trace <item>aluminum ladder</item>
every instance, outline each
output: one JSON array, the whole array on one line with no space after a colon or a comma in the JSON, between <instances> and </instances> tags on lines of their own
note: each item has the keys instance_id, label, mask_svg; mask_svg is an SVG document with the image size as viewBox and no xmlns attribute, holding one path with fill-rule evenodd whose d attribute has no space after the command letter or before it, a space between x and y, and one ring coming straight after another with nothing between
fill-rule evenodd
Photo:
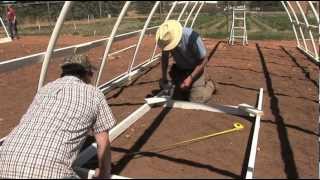
<instances>
[{"instance_id":1,"label":"aluminum ladder","mask_svg":"<svg viewBox=\"0 0 320 180\"><path fill-rule=\"evenodd\" d=\"M235 7L232 8L232 22L229 39L229 44L230 44L234 45L235 39L242 39L242 43L244 46L244 44L248 45L247 31L246 26L246 8L244 4L243 6L239 6ZM242 35L239 34L243 33L242 34Z\"/></svg>"}]
</instances>

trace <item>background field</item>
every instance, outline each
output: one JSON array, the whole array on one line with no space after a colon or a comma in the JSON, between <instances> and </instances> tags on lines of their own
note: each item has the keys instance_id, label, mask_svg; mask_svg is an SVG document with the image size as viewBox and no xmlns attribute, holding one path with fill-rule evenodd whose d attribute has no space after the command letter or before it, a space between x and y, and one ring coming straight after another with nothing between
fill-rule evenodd
<instances>
[{"instance_id":1,"label":"background field","mask_svg":"<svg viewBox=\"0 0 320 180\"><path fill-rule=\"evenodd\" d=\"M108 36L110 33L120 11L124 3L123 1L113 1L109 2L95 1L85 1L81 2L76 2L68 15L61 34L68 35L95 36ZM260 2L254 1L246 2L248 11L247 14L247 20L248 36L249 40L262 40L266 39L279 40L293 40L295 35L291 32L292 28L290 24L289 19L284 10L280 2L272 1L264 1ZM50 35L52 31L55 20L58 16L63 4L62 2L54 2L49 3L43 2L39 4L35 3L21 3L16 5L17 16L20 24L19 29L21 35ZM193 28L205 37L218 38L227 38L229 35L228 29L230 29L231 23L231 10L225 10L230 5L243 4L243 2L236 1L232 2L219 2L216 4L210 4L206 5L201 12ZM125 20L119 30L120 33L132 31L143 27L146 18L154 2L144 1L133 3L132 7L130 7ZM170 2L161 2L160 8L156 13L150 25L156 24L163 21L165 14L169 11ZM0 6L0 13L5 20L5 6ZM311 23L315 23L315 17L309 17ZM183 8L180 5L175 12L179 12ZM178 15L174 14L170 17L176 19ZM192 5L188 5L187 11L191 9ZM186 19L186 15L181 19Z\"/></svg>"},{"instance_id":2,"label":"background field","mask_svg":"<svg viewBox=\"0 0 320 180\"><path fill-rule=\"evenodd\" d=\"M276 40L292 40L295 38L293 33L291 31L292 27L289 21L288 16L284 13L276 16L267 14L268 15L249 13L247 15L247 28L249 40L265 40L269 39ZM72 21L65 23L61 34L68 35L96 36L97 35L102 36L109 35L117 18L105 18L103 19L97 19L89 21ZM200 14L193 28L205 37L218 38L225 38L229 36L226 16L222 14L214 15ZM19 28L21 35L49 35L52 31L52 26L46 25L42 25L40 28L36 26L22 26ZM120 33L129 32L143 27L145 20L144 16L137 18L128 18L124 21L125 26L121 26L119 30ZM158 19L150 23L150 27L154 24L158 24L162 20ZM229 27L230 29L231 20L229 20Z\"/></svg>"}]
</instances>

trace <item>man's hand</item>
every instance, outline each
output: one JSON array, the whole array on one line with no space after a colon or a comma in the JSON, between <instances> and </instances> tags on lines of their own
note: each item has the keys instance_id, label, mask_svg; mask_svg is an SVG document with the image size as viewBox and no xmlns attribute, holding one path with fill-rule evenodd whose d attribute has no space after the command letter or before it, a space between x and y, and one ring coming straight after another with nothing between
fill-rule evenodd
<instances>
[{"instance_id":1,"label":"man's hand","mask_svg":"<svg viewBox=\"0 0 320 180\"><path fill-rule=\"evenodd\" d=\"M100 173L100 169L98 168L96 168L95 171L95 177L98 177Z\"/></svg>"},{"instance_id":2,"label":"man's hand","mask_svg":"<svg viewBox=\"0 0 320 180\"><path fill-rule=\"evenodd\" d=\"M189 76L181 83L180 88L180 89L185 90L189 89L191 87L192 81L192 80L191 76Z\"/></svg>"},{"instance_id":3,"label":"man's hand","mask_svg":"<svg viewBox=\"0 0 320 180\"><path fill-rule=\"evenodd\" d=\"M96 178L101 177L100 174L100 170L101 169L97 168L95 170L95 176L94 177Z\"/></svg>"}]
</instances>

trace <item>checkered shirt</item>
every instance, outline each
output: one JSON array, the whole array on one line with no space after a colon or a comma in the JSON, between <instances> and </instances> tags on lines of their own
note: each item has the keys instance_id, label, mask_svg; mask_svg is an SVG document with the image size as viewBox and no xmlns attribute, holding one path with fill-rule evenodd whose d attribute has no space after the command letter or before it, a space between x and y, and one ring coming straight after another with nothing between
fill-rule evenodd
<instances>
[{"instance_id":1,"label":"checkered shirt","mask_svg":"<svg viewBox=\"0 0 320 180\"><path fill-rule=\"evenodd\" d=\"M19 124L7 137L0 149L0 178L60 178L74 176L75 174L72 169L72 165L76 158L88 134L88 130L92 128L95 133L102 132L108 130L114 126L116 122L102 92L95 87L84 83L79 79L73 76L66 76L53 82L49 83L38 92L28 110L23 116Z\"/></svg>"}]
</instances>

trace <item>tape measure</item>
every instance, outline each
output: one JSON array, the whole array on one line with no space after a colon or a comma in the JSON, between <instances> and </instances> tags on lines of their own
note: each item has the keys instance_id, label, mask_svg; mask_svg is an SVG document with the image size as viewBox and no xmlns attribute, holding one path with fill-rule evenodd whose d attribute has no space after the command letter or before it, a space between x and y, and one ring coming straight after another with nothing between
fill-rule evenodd
<instances>
[{"instance_id":1,"label":"tape measure","mask_svg":"<svg viewBox=\"0 0 320 180\"><path fill-rule=\"evenodd\" d=\"M217 133L213 133L199 137L191 139L168 145L166 145L150 149L144 151L140 151L126 154L125 156L135 156L134 159L135 159L140 157L144 155L136 156L145 152L149 152L151 151L155 153L157 153L173 149L179 146L193 143L206 139L217 136L233 132L242 130L245 127L240 123L235 123L233 124L234 128L222 131Z\"/></svg>"}]
</instances>

